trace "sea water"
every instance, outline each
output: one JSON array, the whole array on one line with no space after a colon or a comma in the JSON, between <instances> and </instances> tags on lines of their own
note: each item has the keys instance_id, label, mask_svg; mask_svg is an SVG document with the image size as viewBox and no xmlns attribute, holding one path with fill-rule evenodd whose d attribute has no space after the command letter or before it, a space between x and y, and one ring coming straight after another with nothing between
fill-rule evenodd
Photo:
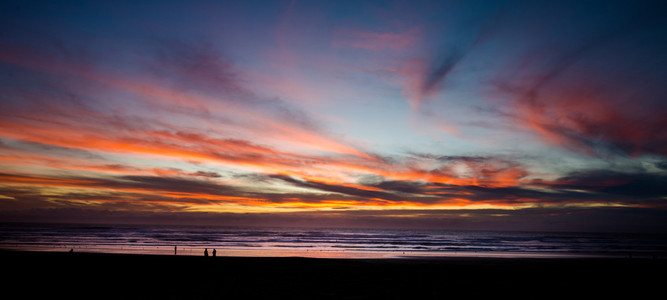
<instances>
[{"instance_id":1,"label":"sea water","mask_svg":"<svg viewBox=\"0 0 667 300\"><path fill-rule=\"evenodd\" d=\"M386 258L431 256L490 257L582 257L600 256L623 257L667 257L667 234L593 233L539 232L473 231L369 229L309 228L241 227L135 225L39 224L0 223L0 248L12 250L97 252L110 253L180 255L204 255L204 250L211 256L214 248L217 256L289 256L335 258Z\"/></svg>"}]
</instances>

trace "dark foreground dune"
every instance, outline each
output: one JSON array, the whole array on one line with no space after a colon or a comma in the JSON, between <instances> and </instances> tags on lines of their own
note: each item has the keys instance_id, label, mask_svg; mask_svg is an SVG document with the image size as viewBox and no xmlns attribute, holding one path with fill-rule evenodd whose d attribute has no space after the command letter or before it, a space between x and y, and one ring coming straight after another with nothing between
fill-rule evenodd
<instances>
[{"instance_id":1,"label":"dark foreground dune","mask_svg":"<svg viewBox=\"0 0 667 300\"><path fill-rule=\"evenodd\" d=\"M6 299L332 299L455 299L479 297L549 299L594 297L598 299L609 296L649 299L662 295L667 284L665 270L667 259L505 259L457 258L401 259L339 259L173 256L1 251L4 295L16 295Z\"/></svg>"}]
</instances>

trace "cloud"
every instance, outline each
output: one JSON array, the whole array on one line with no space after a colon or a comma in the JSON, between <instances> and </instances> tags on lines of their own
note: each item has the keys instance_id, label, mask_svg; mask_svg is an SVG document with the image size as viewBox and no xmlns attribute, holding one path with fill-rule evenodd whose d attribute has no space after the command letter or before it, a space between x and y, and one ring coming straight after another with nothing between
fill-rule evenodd
<instances>
[{"instance_id":1,"label":"cloud","mask_svg":"<svg viewBox=\"0 0 667 300\"><path fill-rule=\"evenodd\" d=\"M446 53L434 64L430 64L431 66L427 72L418 90L419 95L416 98L418 102L423 101L423 98L433 93L438 85L443 82L456 66L465 57L464 53L458 50L453 50Z\"/></svg>"},{"instance_id":2,"label":"cloud","mask_svg":"<svg viewBox=\"0 0 667 300\"><path fill-rule=\"evenodd\" d=\"M306 180L304 181L281 175L272 175L271 178L278 179L299 187L303 187L325 192L337 193L349 196L362 198L362 201L375 201L375 199L379 199L393 201L400 201L406 199L403 197L386 191L370 190L348 186L341 184L331 184Z\"/></svg>"},{"instance_id":3,"label":"cloud","mask_svg":"<svg viewBox=\"0 0 667 300\"><path fill-rule=\"evenodd\" d=\"M593 170L573 173L554 180L519 180L510 184L497 178L499 173L506 173L505 167L516 163L505 162L497 157L420 155L441 161L444 165L435 171L414 170L410 173L388 173L403 180L395 180L377 175L357 183L333 180L329 177L309 177L297 172L292 175L249 173L232 178L234 183L225 184L229 180L210 172L186 172L177 169L155 170L156 175L123 175L123 167L119 165L117 175L99 177L75 175L63 176L0 174L1 193L5 198L2 211L40 208L96 207L100 209L131 209L139 211L185 210L189 207L208 207L224 205L251 205L256 208L266 207L310 210L314 207L334 207L343 212L369 206L382 207L386 210L392 207L413 207L401 213L409 214L413 209L434 207L455 207L475 205L493 205L500 207L544 207L552 208L613 206L648 207L659 209L666 206L664 199L667 195L663 184L667 179L664 175L641 172L628 173ZM446 174L456 164L472 166L458 173ZM60 189L59 193L48 192L56 187ZM474 173L481 178L466 178Z\"/></svg>"},{"instance_id":4,"label":"cloud","mask_svg":"<svg viewBox=\"0 0 667 300\"><path fill-rule=\"evenodd\" d=\"M419 29L415 27L400 33L392 32L378 32L349 29L339 29L334 32L334 37L332 43L334 47L347 47L363 49L373 51L383 51L387 50L392 51L405 51L414 46L419 40Z\"/></svg>"},{"instance_id":5,"label":"cloud","mask_svg":"<svg viewBox=\"0 0 667 300\"><path fill-rule=\"evenodd\" d=\"M589 170L587 171L575 172L564 177L562 177L549 184L550 188L573 190L583 190L602 194L609 197L622 198L629 203L639 203L665 205L664 197L667 197L667 187L664 182L667 182L667 176L663 174L656 174L645 172L636 172L628 173L606 170ZM659 201L657 202L644 200L647 199L653 199Z\"/></svg>"},{"instance_id":6,"label":"cloud","mask_svg":"<svg viewBox=\"0 0 667 300\"><path fill-rule=\"evenodd\" d=\"M487 230L492 227L496 230L519 231L529 228L536 231L581 232L647 232L664 233L667 229L667 216L664 211L636 208L602 208L594 209L570 208L552 209L536 208L511 211L490 209L470 210L465 212L446 210L390 210L382 211L372 210L338 211L334 212L322 211L295 213L257 213L253 214L202 212L165 211L151 212L132 210L95 209L83 207L39 209L17 211L0 211L0 218L9 222L15 221L83 223L148 224L240 226L296 226L330 228L379 228L461 230Z\"/></svg>"},{"instance_id":7,"label":"cloud","mask_svg":"<svg viewBox=\"0 0 667 300\"><path fill-rule=\"evenodd\" d=\"M33 71L32 77L51 84L59 95L71 95L80 100L71 112L43 99L53 97L17 89L12 98L26 100L4 111L13 118L22 117L21 124L31 119L33 132L45 131L35 123L57 120L64 133L76 134L74 128L88 129L110 125L139 133L143 130L156 128L174 130L181 127L176 121L186 121L198 125L213 126L225 124L225 129L284 146L297 146L343 154L372 157L354 146L334 138L305 112L278 99L259 96L243 83L245 79L208 44L196 44L173 40L168 40L155 44L159 50L145 58L136 59L133 75L122 75L113 70L96 69L90 67L93 63L74 59L54 53L45 53L40 49L23 46L9 45L0 51L0 60L18 67ZM76 84L64 85L50 74L68 75ZM46 104L40 107L43 117L37 122L33 110L29 110L30 104ZM107 102L97 100L119 93L129 96ZM125 103L136 110L125 110L117 105L104 110L108 103ZM175 121L153 119L157 112L169 116ZM90 84L95 84L97 94L84 87ZM95 99L96 105L78 105L78 103L89 103L89 99ZM59 103L68 104L67 99L57 98ZM146 69L152 70L151 74L160 76L146 76ZM16 132L12 137L19 138Z\"/></svg>"},{"instance_id":8,"label":"cloud","mask_svg":"<svg viewBox=\"0 0 667 300\"><path fill-rule=\"evenodd\" d=\"M178 86L180 90L192 90L196 91L205 90L227 93L234 92L244 92L240 84L241 79L228 59L224 58L222 53L212 44L206 41L190 42L174 39L160 39L149 45L155 48L152 54L148 56L149 60L145 63L155 76Z\"/></svg>"},{"instance_id":9,"label":"cloud","mask_svg":"<svg viewBox=\"0 0 667 300\"><path fill-rule=\"evenodd\" d=\"M374 184L369 184L369 186L372 186L382 190L402 193L409 194L425 194L426 189L424 189L425 183L421 182L413 181L400 181L388 180L384 180Z\"/></svg>"},{"instance_id":10,"label":"cloud","mask_svg":"<svg viewBox=\"0 0 667 300\"><path fill-rule=\"evenodd\" d=\"M104 178L89 177L32 175L22 175L2 173L0 176L5 184L23 184L39 186L50 186L99 189L126 190L133 191L137 190L158 192L163 191L190 194L224 195L235 188L219 184L201 180L171 177L146 176L134 175L117 176Z\"/></svg>"},{"instance_id":11,"label":"cloud","mask_svg":"<svg viewBox=\"0 0 667 300\"><path fill-rule=\"evenodd\" d=\"M259 21L276 20L275 12L248 10L256 22L246 23L244 16L224 24L244 25L221 31L205 29L167 31L153 35L127 29L89 31L55 29L36 34L39 29L11 25L8 34L0 34L0 188L1 210L55 209L64 215L86 208L109 211L173 212L198 210L304 212L295 219L316 221L315 210L329 212L332 222L364 216L368 224L390 224L398 219L455 225L468 222L454 210L496 206L494 211L474 211L485 222L504 212L517 218L528 209L540 216L556 206L558 213L586 213L567 209L596 207L663 208L665 195L662 157L667 155L665 65L665 23L659 11L636 19L622 10L564 4L545 7L533 4L508 8L496 4L458 14L459 5L446 5L448 16L435 12L413 18L400 11L384 19L392 22L366 30L331 27L331 20L342 18L355 25L357 14L329 15L302 14L309 6L291 7L278 29ZM535 138L522 136L526 131L572 152L613 159L620 155L637 158L635 165L646 163L647 155L655 156L643 171L607 171L584 160L573 173L568 163L580 156L552 157L556 150L533 154L540 159L559 162L557 166L537 165L518 156L500 155L497 151L529 149L515 141ZM432 117L456 135L432 140L392 132L406 112L422 119ZM466 148L475 130L457 130L468 124L484 124L486 130L522 127L510 137L493 135L503 147ZM333 129L327 120L341 118L343 110L354 115L348 124L381 121L371 127L355 128L348 134L371 137L359 143ZM412 152L390 154L360 145L375 145L373 129L382 127L384 136ZM352 73L362 69L378 69L403 76L403 83L372 81L372 89L364 88L368 73ZM432 101L444 90L452 110L443 112ZM399 103L385 104L400 97L401 88L413 110ZM500 113L495 120L477 113L496 109ZM328 103L300 101L310 97L331 98ZM493 97L485 98L491 83L497 84ZM266 31L274 34L245 37L247 32L260 33ZM33 23L16 17L10 24ZM344 86L348 78L354 78L354 86ZM69 24L89 24L74 18ZM243 217L226 213L230 221ZM326 33L312 39L313 32Z\"/></svg>"},{"instance_id":12,"label":"cloud","mask_svg":"<svg viewBox=\"0 0 667 300\"><path fill-rule=\"evenodd\" d=\"M517 58L513 65L495 75L500 92L514 98L515 102L506 107L515 121L536 132L547 141L576 152L605 157L619 155L667 154L667 136L654 128L665 128L664 104L655 100L667 97L667 91L655 80L664 75L664 36L658 28L665 25L663 21L659 21L659 13L634 7L616 15L601 14L605 21L576 33L553 26L553 35L567 37L553 40L535 37L538 47L524 47L525 53ZM575 18L570 21L574 24L588 24L590 20ZM504 37L512 31L501 31ZM646 42L638 44L638 39Z\"/></svg>"},{"instance_id":13,"label":"cloud","mask_svg":"<svg viewBox=\"0 0 667 300\"><path fill-rule=\"evenodd\" d=\"M485 10L481 10L479 15L475 16L478 20L473 24L468 23L462 24L451 23L447 20L433 24L429 24L431 35L426 37L425 45L428 49L418 57L409 60L402 73L407 77L405 91L409 98L412 109L419 111L427 98L440 93L449 79L459 71L461 75L470 70L470 65L463 65L468 60L475 60L476 50L497 33L498 27L502 26L502 18L508 9L507 4L501 4L500 7L494 8L489 7ZM465 33L461 37L461 32Z\"/></svg>"}]
</instances>

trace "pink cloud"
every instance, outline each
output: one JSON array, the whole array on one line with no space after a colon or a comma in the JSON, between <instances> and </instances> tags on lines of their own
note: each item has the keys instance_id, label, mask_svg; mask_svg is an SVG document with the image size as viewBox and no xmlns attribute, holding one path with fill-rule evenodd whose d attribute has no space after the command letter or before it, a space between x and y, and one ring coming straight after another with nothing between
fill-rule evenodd
<instances>
[{"instance_id":1,"label":"pink cloud","mask_svg":"<svg viewBox=\"0 0 667 300\"><path fill-rule=\"evenodd\" d=\"M419 40L419 35L420 33L418 28L413 28L403 32L398 33L392 32L377 32L348 29L339 29L334 34L334 39L332 43L334 48L349 47L363 49L373 51L382 51L386 50L397 51L406 51L415 45Z\"/></svg>"}]
</instances>

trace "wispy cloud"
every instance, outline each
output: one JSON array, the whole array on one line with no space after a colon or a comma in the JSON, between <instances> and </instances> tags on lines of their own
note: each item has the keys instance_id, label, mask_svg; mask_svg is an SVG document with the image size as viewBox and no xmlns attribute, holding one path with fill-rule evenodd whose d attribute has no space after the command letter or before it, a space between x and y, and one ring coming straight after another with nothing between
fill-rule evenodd
<instances>
[{"instance_id":1,"label":"wispy cloud","mask_svg":"<svg viewBox=\"0 0 667 300\"><path fill-rule=\"evenodd\" d=\"M665 91L651 83L664 72L657 68L641 66L641 59L634 64L618 64L604 68L598 65L600 58L622 61L641 52L656 53L661 46L651 41L643 49L620 46L632 43L639 35L651 39L660 39L660 33L654 30L656 16L650 13L638 15L629 12L628 18L620 18L602 29L587 29L585 38L575 39L568 44L549 49L535 48L526 57L517 61L517 67L511 72L501 72L497 77L501 91L515 97L514 118L544 137L546 141L562 146L570 150L601 156L620 154L630 155L655 154L664 154L665 137L651 128L664 128L662 113L644 108L655 107L655 98L661 98ZM551 47L552 41L544 40L544 47ZM641 85L645 90L637 90Z\"/></svg>"},{"instance_id":2,"label":"wispy cloud","mask_svg":"<svg viewBox=\"0 0 667 300\"><path fill-rule=\"evenodd\" d=\"M231 220L243 213L267 214L284 221L285 212L308 221L318 216L349 221L360 215L387 225L398 218L429 221L466 222L457 210L464 209L486 222L500 211L527 222L520 213L531 211L531 217L562 213L584 214L587 208L664 210L667 139L665 107L665 22L657 6L648 13L642 5L611 3L605 10L583 3L548 6L512 2L475 6L447 3L352 7L350 3L305 4L275 2L265 6L220 4L229 18L215 18L194 8L202 19L192 20L190 14L178 15L163 23L159 12L111 24L105 19L71 17L84 11L54 11L47 24L30 10L0 13L7 30L0 37L0 211L57 211L70 217L75 211L122 212L132 215L183 213L220 214Z\"/></svg>"},{"instance_id":3,"label":"wispy cloud","mask_svg":"<svg viewBox=\"0 0 667 300\"><path fill-rule=\"evenodd\" d=\"M371 51L405 51L416 46L415 44L420 40L420 33L417 27L401 32L377 32L342 28L337 30L334 34L333 41L333 47L347 47L363 49Z\"/></svg>"}]
</instances>

